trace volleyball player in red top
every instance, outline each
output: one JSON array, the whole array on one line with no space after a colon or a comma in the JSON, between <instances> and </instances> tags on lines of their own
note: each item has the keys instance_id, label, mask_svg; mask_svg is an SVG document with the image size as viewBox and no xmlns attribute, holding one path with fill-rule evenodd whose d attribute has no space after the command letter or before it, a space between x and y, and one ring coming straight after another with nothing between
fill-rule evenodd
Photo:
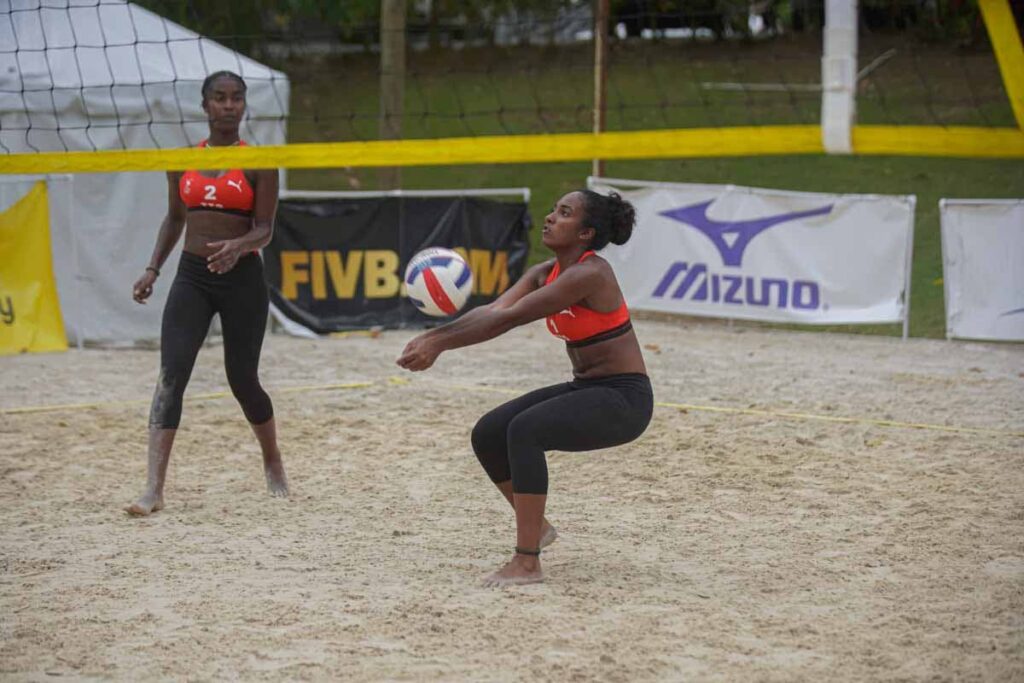
<instances>
[{"instance_id":1,"label":"volleyball player in red top","mask_svg":"<svg viewBox=\"0 0 1024 683\"><path fill-rule=\"evenodd\" d=\"M456 320L411 339L397 362L400 366L415 371L429 369L441 352L485 341L525 323L546 317L549 331L565 340L573 371L573 381L536 390L496 408L479 420L472 432L473 449L488 475L515 510L517 529L515 556L484 582L493 586L542 582L540 550L555 540L556 532L544 517L548 481L545 450L584 451L618 445L634 440L645 431L652 415L653 396L640 347L630 322L626 304L610 265L594 253L610 242L622 244L629 240L635 220L634 207L614 193L608 197L585 189L562 196L544 222L542 242L555 252L556 258L532 268L492 304L474 309Z\"/></svg>"},{"instance_id":2,"label":"volleyball player in red top","mask_svg":"<svg viewBox=\"0 0 1024 683\"><path fill-rule=\"evenodd\" d=\"M147 515L164 507L163 492L170 452L181 417L184 390L214 314L220 314L228 382L261 446L268 489L273 496L287 496L288 488L277 440L272 405L258 378L258 365L268 314L268 295L258 250L270 242L278 196L277 170L246 171L233 169L225 171L209 170L168 173L168 212L162 223L149 265L133 287L133 299L142 304L151 295L161 267L185 230L185 241L177 272L169 292L162 319L160 372L149 418L148 473L145 493L125 510L132 515ZM222 70L207 77L202 86L202 105L209 118L209 138L199 145L208 148L246 144L239 137L239 127L246 109L246 85L240 76Z\"/></svg>"}]
</instances>

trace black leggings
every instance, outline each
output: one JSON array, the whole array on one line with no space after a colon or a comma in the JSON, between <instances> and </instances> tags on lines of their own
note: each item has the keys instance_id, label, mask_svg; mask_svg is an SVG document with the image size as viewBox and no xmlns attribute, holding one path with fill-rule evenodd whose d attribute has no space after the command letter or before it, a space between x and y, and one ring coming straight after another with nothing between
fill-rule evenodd
<instances>
[{"instance_id":1,"label":"black leggings","mask_svg":"<svg viewBox=\"0 0 1024 683\"><path fill-rule=\"evenodd\" d=\"M624 444L637 438L645 431L653 412L653 395L648 376L641 374L621 374L596 379L572 381L535 390L500 406L483 416L472 430L472 443L475 454L493 482L499 484L511 479L514 493L547 494L548 483L545 450L586 451Z\"/></svg>"},{"instance_id":2,"label":"black leggings","mask_svg":"<svg viewBox=\"0 0 1024 683\"><path fill-rule=\"evenodd\" d=\"M209 272L205 258L184 251L163 312L161 339L161 369L150 413L149 426L159 428L178 428L182 410L182 398L198 352L205 339L214 313L220 314L228 382L248 421L253 424L263 424L273 417L272 403L258 379L258 365L267 320L269 300L260 257L254 253L241 257L233 269L223 275Z\"/></svg>"}]
</instances>

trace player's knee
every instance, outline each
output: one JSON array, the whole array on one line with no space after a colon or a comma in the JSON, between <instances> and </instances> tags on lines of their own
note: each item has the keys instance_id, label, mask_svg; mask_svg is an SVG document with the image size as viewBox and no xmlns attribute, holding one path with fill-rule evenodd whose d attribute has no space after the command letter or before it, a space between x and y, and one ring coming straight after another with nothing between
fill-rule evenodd
<instances>
[{"instance_id":1,"label":"player's knee","mask_svg":"<svg viewBox=\"0 0 1024 683\"><path fill-rule=\"evenodd\" d=\"M236 378L233 382L229 377L229 382L233 394L249 422L256 425L264 423L273 416L272 404L269 396L255 376L243 379Z\"/></svg>"},{"instance_id":2,"label":"player's knee","mask_svg":"<svg viewBox=\"0 0 1024 683\"><path fill-rule=\"evenodd\" d=\"M254 372L245 372L229 369L227 373L228 382L232 392L236 399L242 401L248 396L262 390L258 377Z\"/></svg>"},{"instance_id":3,"label":"player's knee","mask_svg":"<svg viewBox=\"0 0 1024 683\"><path fill-rule=\"evenodd\" d=\"M267 394L264 391L261 396L254 397L244 402L241 402L241 406L248 422L253 425L258 426L266 423L274 416L272 402Z\"/></svg>"},{"instance_id":4,"label":"player's knee","mask_svg":"<svg viewBox=\"0 0 1024 683\"><path fill-rule=\"evenodd\" d=\"M172 368L162 366L155 390L150 412L149 423L151 427L162 429L175 429L179 426L182 408L182 402L186 381L184 373L176 371Z\"/></svg>"},{"instance_id":5,"label":"player's knee","mask_svg":"<svg viewBox=\"0 0 1024 683\"><path fill-rule=\"evenodd\" d=\"M505 435L498 421L489 413L478 420L471 433L471 443L475 454L479 457L486 454L504 453Z\"/></svg>"},{"instance_id":6,"label":"player's knee","mask_svg":"<svg viewBox=\"0 0 1024 683\"><path fill-rule=\"evenodd\" d=\"M505 445L505 441L503 425L497 420L486 415L475 424L471 434L471 441L473 450L478 460L493 483L499 484L508 481L511 477Z\"/></svg>"}]
</instances>

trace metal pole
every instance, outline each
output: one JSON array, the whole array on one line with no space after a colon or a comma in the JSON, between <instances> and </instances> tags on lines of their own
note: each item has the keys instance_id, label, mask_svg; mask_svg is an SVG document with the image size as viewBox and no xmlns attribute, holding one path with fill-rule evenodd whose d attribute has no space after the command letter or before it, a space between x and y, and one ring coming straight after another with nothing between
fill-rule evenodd
<instances>
[{"instance_id":1,"label":"metal pole","mask_svg":"<svg viewBox=\"0 0 1024 683\"><path fill-rule=\"evenodd\" d=\"M594 94L593 131L596 135L605 131L606 117L606 85L607 77L609 8L610 0L594 0L594 44L595 48L594 65ZM594 159L592 163L592 175L598 177L604 176L604 161L600 159Z\"/></svg>"},{"instance_id":2,"label":"metal pole","mask_svg":"<svg viewBox=\"0 0 1024 683\"><path fill-rule=\"evenodd\" d=\"M905 287L904 318L902 328L902 340L907 340L909 336L912 274L914 236L916 225L916 195L912 195L908 197L910 205L910 227L909 234L907 238L907 253L905 263ZM941 201L940 203L940 234L941 232Z\"/></svg>"},{"instance_id":3,"label":"metal pole","mask_svg":"<svg viewBox=\"0 0 1024 683\"><path fill-rule=\"evenodd\" d=\"M75 175L70 175L65 179L69 186L65 193L67 200L67 212L72 253L73 267L74 274L73 278L74 286L75 308L76 345L79 351L84 348L85 329L85 320L89 317L85 314L85 310L81 303L81 294L85 285L79 281L84 279L81 272L77 231L78 227L75 218L74 183Z\"/></svg>"},{"instance_id":4,"label":"metal pole","mask_svg":"<svg viewBox=\"0 0 1024 683\"><path fill-rule=\"evenodd\" d=\"M379 136L382 140L401 139L402 129L405 63L406 0L381 0L380 59L380 103ZM379 169L380 188L384 190L396 189L401 186L401 174L399 166Z\"/></svg>"}]
</instances>

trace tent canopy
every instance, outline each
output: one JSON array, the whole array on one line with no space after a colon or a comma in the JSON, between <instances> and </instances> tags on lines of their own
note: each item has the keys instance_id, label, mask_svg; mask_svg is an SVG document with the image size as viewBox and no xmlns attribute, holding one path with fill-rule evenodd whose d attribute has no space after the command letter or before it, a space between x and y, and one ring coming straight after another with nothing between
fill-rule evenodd
<instances>
[{"instance_id":1,"label":"tent canopy","mask_svg":"<svg viewBox=\"0 0 1024 683\"><path fill-rule=\"evenodd\" d=\"M247 80L248 111L240 133L249 143L267 145L285 143L289 87L287 76L133 4L118 0L0 0L0 154L24 152L186 147L208 136L208 121L201 107L201 83L210 72L232 70ZM168 184L166 173L85 174L49 179L51 246L65 328L74 340L111 342L159 338L161 312L179 256L176 250L166 262L149 306L139 306L131 300L131 287L149 261L167 204ZM16 202L31 186L31 178L0 177L0 210Z\"/></svg>"},{"instance_id":2,"label":"tent canopy","mask_svg":"<svg viewBox=\"0 0 1024 683\"><path fill-rule=\"evenodd\" d=\"M288 108L289 84L287 76L136 5L120 0L0 0L0 117L0 141L7 152L180 147L194 144L207 135L206 117L201 109L200 85L207 74L226 69L242 75L248 85L249 118L243 125L242 136L258 145L283 141Z\"/></svg>"}]
</instances>

